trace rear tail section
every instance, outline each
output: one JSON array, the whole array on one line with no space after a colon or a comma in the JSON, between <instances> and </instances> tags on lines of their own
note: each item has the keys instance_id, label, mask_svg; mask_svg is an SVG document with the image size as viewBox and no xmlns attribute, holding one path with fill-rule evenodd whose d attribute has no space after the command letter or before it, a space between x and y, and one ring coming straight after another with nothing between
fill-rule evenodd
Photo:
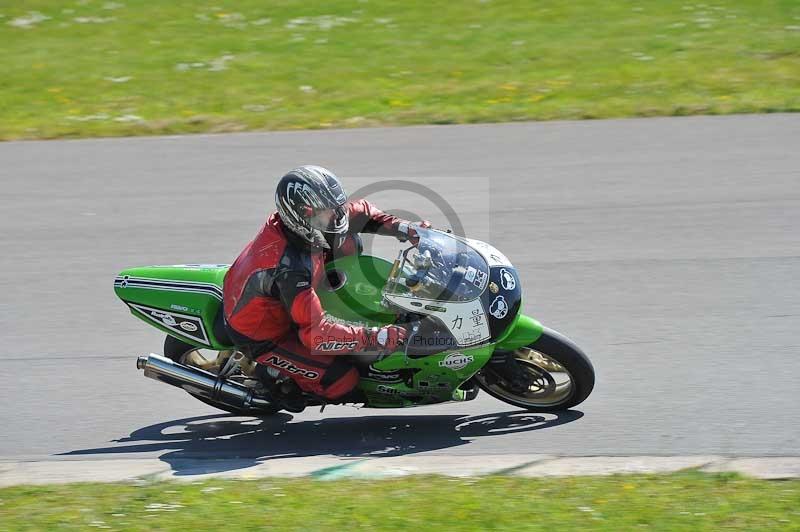
<instances>
[{"instance_id":1,"label":"rear tail section","mask_svg":"<svg viewBox=\"0 0 800 532\"><path fill-rule=\"evenodd\" d=\"M114 280L114 289L118 297L128 305L133 315L168 334L197 347L219 350L228 348L230 343L225 333L222 317L222 285L229 265L178 265L174 266L154 266L133 268L122 271Z\"/></svg>"}]
</instances>

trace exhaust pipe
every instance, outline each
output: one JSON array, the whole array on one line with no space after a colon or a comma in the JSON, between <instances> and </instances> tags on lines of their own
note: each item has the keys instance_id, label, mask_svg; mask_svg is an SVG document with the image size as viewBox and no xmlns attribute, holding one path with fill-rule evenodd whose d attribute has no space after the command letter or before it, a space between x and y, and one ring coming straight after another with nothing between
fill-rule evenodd
<instances>
[{"instance_id":1,"label":"exhaust pipe","mask_svg":"<svg viewBox=\"0 0 800 532\"><path fill-rule=\"evenodd\" d=\"M228 381L224 378L204 370L177 363L161 355L151 353L147 356L139 356L137 360L137 369L144 371L144 376L181 388L192 395L222 403L231 407L244 409L257 408L267 408L272 406L270 402L260 398L254 397L252 390L238 383Z\"/></svg>"}]
</instances>

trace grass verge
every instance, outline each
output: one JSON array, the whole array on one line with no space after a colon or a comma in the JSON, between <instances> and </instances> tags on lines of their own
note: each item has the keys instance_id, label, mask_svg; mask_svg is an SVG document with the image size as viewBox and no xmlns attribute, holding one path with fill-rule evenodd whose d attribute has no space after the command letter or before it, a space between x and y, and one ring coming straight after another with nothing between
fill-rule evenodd
<instances>
[{"instance_id":1,"label":"grass verge","mask_svg":"<svg viewBox=\"0 0 800 532\"><path fill-rule=\"evenodd\" d=\"M586 0L544 0L532 3L524 0L419 1L332 0L325 2L238 0L199 1L107 0L31 0L0 3L0 42L4 44L0 85L0 139L68 137L386 125L786 111L800 111L800 4L795 0L715 0L709 3L669 0L659 2Z\"/></svg>"},{"instance_id":2,"label":"grass verge","mask_svg":"<svg viewBox=\"0 0 800 532\"><path fill-rule=\"evenodd\" d=\"M686 472L677 474L549 479L528 479L505 477L458 479L435 477L411 477L387 480L344 480L329 482L308 479L141 484L77 484L60 486L7 488L0 490L0 526L4 530L46 530L94 527L121 530L157 529L161 530L216 529L233 525L237 530L274 529L321 530L346 530L357 527L397 530L473 530L477 529L558 530L569 529L628 530L643 527L665 530L718 530L725 527L747 530L800 530L800 481L760 481L729 474L714 475Z\"/></svg>"}]
</instances>

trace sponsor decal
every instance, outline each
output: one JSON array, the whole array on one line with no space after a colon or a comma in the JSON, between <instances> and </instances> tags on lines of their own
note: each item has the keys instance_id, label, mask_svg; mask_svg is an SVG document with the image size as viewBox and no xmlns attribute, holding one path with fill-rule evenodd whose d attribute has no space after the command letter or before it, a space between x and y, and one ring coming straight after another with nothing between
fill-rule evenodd
<instances>
[{"instance_id":1,"label":"sponsor decal","mask_svg":"<svg viewBox=\"0 0 800 532\"><path fill-rule=\"evenodd\" d=\"M483 271L476 271L475 278L472 282L476 286L482 291L486 286L488 278L488 274Z\"/></svg>"},{"instance_id":2,"label":"sponsor decal","mask_svg":"<svg viewBox=\"0 0 800 532\"><path fill-rule=\"evenodd\" d=\"M473 267L469 266L465 274L465 279L469 282L474 282L477 270Z\"/></svg>"},{"instance_id":3,"label":"sponsor decal","mask_svg":"<svg viewBox=\"0 0 800 532\"><path fill-rule=\"evenodd\" d=\"M301 281L296 284L296 288L300 288L309 286L309 281Z\"/></svg>"},{"instance_id":4,"label":"sponsor decal","mask_svg":"<svg viewBox=\"0 0 800 532\"><path fill-rule=\"evenodd\" d=\"M489 312L493 316L498 319L502 319L508 314L509 308L507 303L505 299L502 295L498 295L494 300L490 306Z\"/></svg>"},{"instance_id":5,"label":"sponsor decal","mask_svg":"<svg viewBox=\"0 0 800 532\"><path fill-rule=\"evenodd\" d=\"M319 378L320 374L318 372L295 366L292 362L281 358L275 355L271 355L265 362L294 375L298 375L311 380L315 380Z\"/></svg>"},{"instance_id":6,"label":"sponsor decal","mask_svg":"<svg viewBox=\"0 0 800 532\"><path fill-rule=\"evenodd\" d=\"M402 379L400 374L396 372L383 372L370 367L367 374L365 378L384 382L400 382Z\"/></svg>"},{"instance_id":7,"label":"sponsor decal","mask_svg":"<svg viewBox=\"0 0 800 532\"><path fill-rule=\"evenodd\" d=\"M175 304L171 304L170 307L171 309L181 311L188 312L189 310L189 308L187 307Z\"/></svg>"},{"instance_id":8,"label":"sponsor decal","mask_svg":"<svg viewBox=\"0 0 800 532\"><path fill-rule=\"evenodd\" d=\"M439 362L439 366L455 371L462 369L475 360L472 355L467 355L460 353L452 353Z\"/></svg>"},{"instance_id":9,"label":"sponsor decal","mask_svg":"<svg viewBox=\"0 0 800 532\"><path fill-rule=\"evenodd\" d=\"M470 331L463 334L461 342L462 345L471 345L482 341L488 338L488 336L483 336L480 332L476 331Z\"/></svg>"},{"instance_id":10,"label":"sponsor decal","mask_svg":"<svg viewBox=\"0 0 800 532\"><path fill-rule=\"evenodd\" d=\"M379 393L387 395L396 395L400 394L400 391L392 387L384 385L378 385L375 390Z\"/></svg>"},{"instance_id":11,"label":"sponsor decal","mask_svg":"<svg viewBox=\"0 0 800 532\"><path fill-rule=\"evenodd\" d=\"M358 345L358 341L346 342L331 341L329 342L322 342L317 345L316 349L320 351L326 351L355 350Z\"/></svg>"},{"instance_id":12,"label":"sponsor decal","mask_svg":"<svg viewBox=\"0 0 800 532\"><path fill-rule=\"evenodd\" d=\"M210 347L210 342L203 323L200 317L165 310L132 303L128 303L131 309L148 320L158 325L167 329L177 337L182 337L203 345Z\"/></svg>"},{"instance_id":13,"label":"sponsor decal","mask_svg":"<svg viewBox=\"0 0 800 532\"><path fill-rule=\"evenodd\" d=\"M173 316L164 312L158 311L150 311L151 316L156 319L161 321L164 324L170 327L173 327L177 325L177 323Z\"/></svg>"},{"instance_id":14,"label":"sponsor decal","mask_svg":"<svg viewBox=\"0 0 800 532\"><path fill-rule=\"evenodd\" d=\"M497 284L493 282L492 281L489 285L489 288L492 293L496 294L499 292L499 288Z\"/></svg>"},{"instance_id":15,"label":"sponsor decal","mask_svg":"<svg viewBox=\"0 0 800 532\"><path fill-rule=\"evenodd\" d=\"M500 269L500 281L502 286L504 290L509 291L516 289L516 282L513 274L504 268Z\"/></svg>"},{"instance_id":16,"label":"sponsor decal","mask_svg":"<svg viewBox=\"0 0 800 532\"><path fill-rule=\"evenodd\" d=\"M184 330L188 332L196 332L198 328L195 324L189 321L182 321L179 323L179 327Z\"/></svg>"},{"instance_id":17,"label":"sponsor decal","mask_svg":"<svg viewBox=\"0 0 800 532\"><path fill-rule=\"evenodd\" d=\"M417 386L421 390L429 392L427 393L437 394L447 392L448 394L451 390L451 385L446 382L441 382L433 383L426 381L420 381Z\"/></svg>"}]
</instances>

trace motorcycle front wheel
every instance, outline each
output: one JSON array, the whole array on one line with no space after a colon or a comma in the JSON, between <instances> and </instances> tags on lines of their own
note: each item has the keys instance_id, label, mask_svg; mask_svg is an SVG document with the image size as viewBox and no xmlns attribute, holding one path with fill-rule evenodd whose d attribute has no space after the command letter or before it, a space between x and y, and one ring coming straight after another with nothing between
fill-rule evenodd
<instances>
[{"instance_id":1,"label":"motorcycle front wheel","mask_svg":"<svg viewBox=\"0 0 800 532\"><path fill-rule=\"evenodd\" d=\"M571 341L555 331L545 328L540 338L527 346L508 352L499 352L498 356L507 361L502 364L487 364L475 377L482 389L494 397L509 404L537 412L557 412L566 410L583 402L590 394L594 386L595 376L593 367L587 356Z\"/></svg>"}]
</instances>

